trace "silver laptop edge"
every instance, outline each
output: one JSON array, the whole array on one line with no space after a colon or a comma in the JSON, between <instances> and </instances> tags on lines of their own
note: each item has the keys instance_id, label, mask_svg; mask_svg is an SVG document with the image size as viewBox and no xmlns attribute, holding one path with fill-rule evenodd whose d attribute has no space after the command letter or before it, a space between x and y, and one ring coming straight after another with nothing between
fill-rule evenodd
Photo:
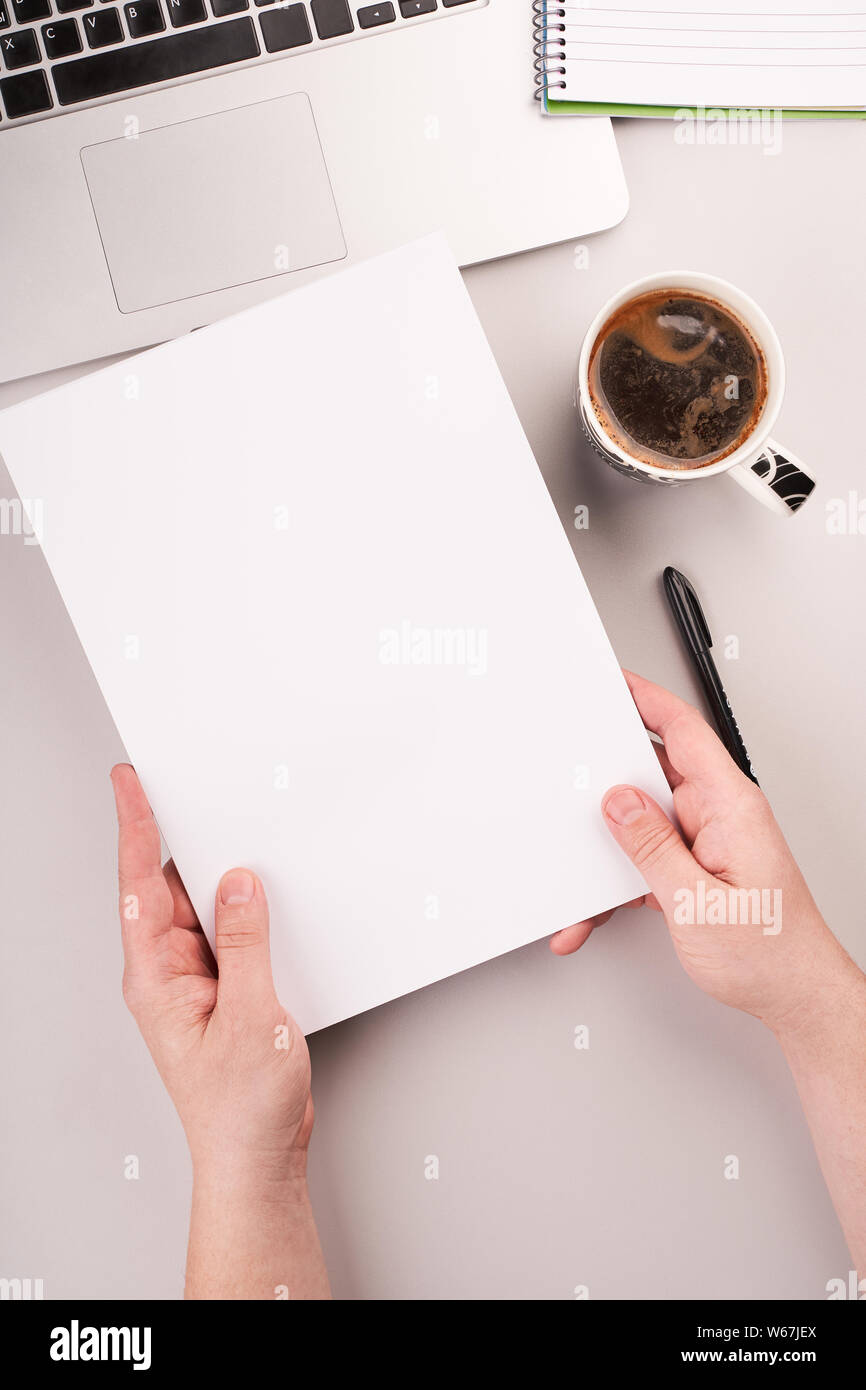
<instances>
[{"instance_id":1,"label":"silver laptop edge","mask_svg":"<svg viewBox=\"0 0 866 1390\"><path fill-rule=\"evenodd\" d=\"M25 26L40 32L74 17L83 51L65 64L39 63L44 76L9 88L15 100L47 82L53 102L50 114L0 121L0 251L4 266L0 382L171 338L329 271L441 228L462 265L593 232L618 221L627 209L627 192L608 120L545 118L533 98L531 7L527 0L468 0L404 19L401 2L367 7L350 0L311 0L311 4L252 5L218 22L211 10L245 0L147 0L152 5L197 4L205 20L175 29L172 23L142 44L172 41L243 21L262 52L220 71L59 107L59 99L110 79L110 61L135 72L135 44L125 27L116 48L88 49L83 22L106 11L91 0L0 0L0 6L53 6L51 21ZM350 5L352 33L321 40L316 29L330 5ZM264 34L302 35L304 23L312 37L286 54L267 54ZM81 61L85 76L55 75L50 69ZM377 11L365 30L359 11ZM118 21L128 27L132 0Z\"/></svg>"}]
</instances>

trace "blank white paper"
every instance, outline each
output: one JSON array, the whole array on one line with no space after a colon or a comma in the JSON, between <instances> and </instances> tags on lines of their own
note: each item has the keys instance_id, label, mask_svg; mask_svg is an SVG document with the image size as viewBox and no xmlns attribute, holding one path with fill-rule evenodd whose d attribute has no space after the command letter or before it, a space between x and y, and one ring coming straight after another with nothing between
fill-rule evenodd
<instances>
[{"instance_id":1,"label":"blank white paper","mask_svg":"<svg viewBox=\"0 0 866 1390\"><path fill-rule=\"evenodd\" d=\"M282 1001L309 1033L507 951L644 892L644 884L603 826L598 803L609 784L634 781L668 801L659 767L447 245L436 236L367 262L9 409L0 416L0 449L22 499L41 515L44 554L199 917L211 935L213 894L224 870L246 864L261 875L269 897L275 979Z\"/></svg>"}]
</instances>

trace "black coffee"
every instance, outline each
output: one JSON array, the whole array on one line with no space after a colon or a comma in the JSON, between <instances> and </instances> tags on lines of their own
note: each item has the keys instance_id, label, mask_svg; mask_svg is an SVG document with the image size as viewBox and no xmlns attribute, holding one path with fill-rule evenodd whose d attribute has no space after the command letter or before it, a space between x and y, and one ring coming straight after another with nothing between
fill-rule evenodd
<instances>
[{"instance_id":1,"label":"black coffee","mask_svg":"<svg viewBox=\"0 0 866 1390\"><path fill-rule=\"evenodd\" d=\"M589 381L593 407L606 433L633 457L651 466L686 469L707 466L733 452L753 431L768 395L764 355L744 324L715 299L684 290L654 290L638 296L617 310L603 327L591 352Z\"/></svg>"}]
</instances>

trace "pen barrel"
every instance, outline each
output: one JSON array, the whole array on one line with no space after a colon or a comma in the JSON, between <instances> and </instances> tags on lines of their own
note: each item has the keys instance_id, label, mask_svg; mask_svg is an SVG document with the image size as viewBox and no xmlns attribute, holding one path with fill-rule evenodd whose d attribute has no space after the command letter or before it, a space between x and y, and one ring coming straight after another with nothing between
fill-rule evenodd
<instances>
[{"instance_id":1,"label":"pen barrel","mask_svg":"<svg viewBox=\"0 0 866 1390\"><path fill-rule=\"evenodd\" d=\"M757 784L757 779L752 768L750 759L741 735L729 701L712 658L707 652L696 653L696 662L699 675L722 741L736 763L747 776Z\"/></svg>"}]
</instances>

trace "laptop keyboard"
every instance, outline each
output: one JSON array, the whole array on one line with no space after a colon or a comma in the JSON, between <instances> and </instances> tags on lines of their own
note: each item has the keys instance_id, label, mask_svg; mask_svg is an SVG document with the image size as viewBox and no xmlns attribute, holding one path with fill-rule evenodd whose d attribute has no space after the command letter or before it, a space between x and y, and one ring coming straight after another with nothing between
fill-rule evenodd
<instances>
[{"instance_id":1,"label":"laptop keyboard","mask_svg":"<svg viewBox=\"0 0 866 1390\"><path fill-rule=\"evenodd\" d=\"M13 122L35 119L111 96L278 55L360 37L483 4L487 0L389 0L360 6L347 0L310 0L306 3L288 3L284 0L136 0L116 5L107 0L0 0L0 131Z\"/></svg>"}]
</instances>

